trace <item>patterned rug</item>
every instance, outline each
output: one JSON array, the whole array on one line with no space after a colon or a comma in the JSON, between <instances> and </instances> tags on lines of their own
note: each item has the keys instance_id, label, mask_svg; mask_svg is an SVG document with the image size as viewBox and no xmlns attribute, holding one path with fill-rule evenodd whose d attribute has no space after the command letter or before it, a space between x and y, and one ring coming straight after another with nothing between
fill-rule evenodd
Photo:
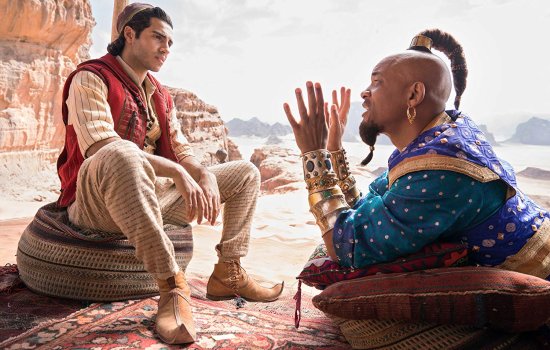
<instances>
[{"instance_id":1,"label":"patterned rug","mask_svg":"<svg viewBox=\"0 0 550 350\"><path fill-rule=\"evenodd\" d=\"M174 349L182 347L164 345L154 334L154 320L157 309L157 297L145 299L120 302L84 304L80 302L37 295L20 285L13 287L8 291L0 292L0 345L1 349L147 349ZM238 310L233 302L213 302L205 298L206 279L194 276L187 279L192 288L192 305L198 336L197 342L186 347L190 349L346 349L350 348L338 328L327 318L312 306L310 294L302 293L302 317L299 329L294 328L294 303L292 290L286 291L281 300L273 303L248 303ZM14 279L14 273L1 275L0 291L7 278Z\"/></svg>"}]
</instances>

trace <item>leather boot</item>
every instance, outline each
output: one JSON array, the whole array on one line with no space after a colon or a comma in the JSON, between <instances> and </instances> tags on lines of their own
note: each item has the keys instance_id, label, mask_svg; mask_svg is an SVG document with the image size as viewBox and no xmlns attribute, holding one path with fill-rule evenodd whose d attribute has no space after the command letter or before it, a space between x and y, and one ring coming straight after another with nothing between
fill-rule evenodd
<instances>
[{"instance_id":1,"label":"leather boot","mask_svg":"<svg viewBox=\"0 0 550 350\"><path fill-rule=\"evenodd\" d=\"M156 280L159 288L160 296L156 321L156 330L158 335L165 343L174 344L193 343L196 338L196 333L193 321L190 294L190 289L187 283L183 272L181 270L178 274L165 280Z\"/></svg>"},{"instance_id":2,"label":"leather boot","mask_svg":"<svg viewBox=\"0 0 550 350\"><path fill-rule=\"evenodd\" d=\"M213 300L226 300L239 296L249 301L269 302L277 299L280 295L284 287L284 282L276 285L270 288L261 287L256 281L249 277L245 270L241 266L239 260L230 260L232 261L220 262L214 266L214 271L210 277L207 286L207 298Z\"/></svg>"}]
</instances>

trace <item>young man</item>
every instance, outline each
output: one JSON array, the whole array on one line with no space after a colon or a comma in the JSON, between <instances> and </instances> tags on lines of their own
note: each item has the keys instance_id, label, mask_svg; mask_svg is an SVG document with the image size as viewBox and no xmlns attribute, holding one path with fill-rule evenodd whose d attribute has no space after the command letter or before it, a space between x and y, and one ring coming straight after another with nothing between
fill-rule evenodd
<instances>
[{"instance_id":1,"label":"young man","mask_svg":"<svg viewBox=\"0 0 550 350\"><path fill-rule=\"evenodd\" d=\"M284 285L278 284L269 289L260 286L246 274L240 265L240 258L247 255L250 227L259 189L259 172L251 163L242 161L227 163L209 168L203 167L193 155L190 146L180 130L172 100L168 92L148 71L158 72L168 57L173 40L171 20L162 9L146 4L134 3L127 6L120 15L117 22L118 38L108 46L108 54L99 59L84 62L69 77L65 85L63 115L66 126L66 138L65 147L58 161L58 171L62 185L62 192L57 205L67 208L71 223L83 228L90 228L126 236L134 247L138 258L143 261L146 270L156 278L160 292L156 329L159 336L167 343L188 343L194 341L196 335L191 312L190 291L183 272L176 263L173 246L163 230L163 224L184 224L196 219L199 225L204 219L213 224L219 214L221 203L225 204L221 242L216 247L219 258L207 285L207 297L216 300L238 296L254 301L274 301L281 293Z\"/></svg>"},{"instance_id":2,"label":"young man","mask_svg":"<svg viewBox=\"0 0 550 350\"><path fill-rule=\"evenodd\" d=\"M460 99L466 85L467 70L462 48L449 34L431 29L414 38L409 51L384 58L373 70L370 85L361 94L365 110L359 132L362 140L372 148L363 165L370 161L377 135L382 132L389 136L396 149L389 159L389 170L371 183L368 194L361 196L349 171L341 140L349 106L349 90L342 92L342 104L338 105L334 91L330 114L319 84L307 83L308 109L304 103L301 90L296 90L300 120L296 122L287 103L284 108L302 154L311 210L316 218L331 258L344 266L357 268L388 261L416 252L429 243L440 240L468 243L470 263L513 270L545 278L550 277L550 214L518 190L512 166L497 157L483 134L471 119L457 110L444 111L454 81L456 95L454 108L459 109ZM445 63L431 52L432 45L450 57L453 80Z\"/></svg>"}]
</instances>

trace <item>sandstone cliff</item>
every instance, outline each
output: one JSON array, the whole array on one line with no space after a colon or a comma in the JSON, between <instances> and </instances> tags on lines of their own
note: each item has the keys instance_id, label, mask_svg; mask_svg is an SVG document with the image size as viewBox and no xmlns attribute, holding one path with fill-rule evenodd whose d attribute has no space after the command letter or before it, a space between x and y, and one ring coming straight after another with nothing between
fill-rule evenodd
<instances>
[{"instance_id":1,"label":"sandstone cliff","mask_svg":"<svg viewBox=\"0 0 550 350\"><path fill-rule=\"evenodd\" d=\"M0 12L2 16L0 23L0 148L1 154L0 165L6 169L16 170L20 160L33 159L54 160L63 142L63 126L60 117L62 87L66 77L82 60L88 57L91 30L95 23L91 13L90 4L85 0L0 0Z\"/></svg>"},{"instance_id":2,"label":"sandstone cliff","mask_svg":"<svg viewBox=\"0 0 550 350\"><path fill-rule=\"evenodd\" d=\"M224 149L228 154L228 160L234 160L242 158L236 145L229 140L227 136L227 130L218 112L217 108L204 102L193 93L184 89L174 88L168 88L169 91L173 98L177 111L177 116L181 124L182 130L188 141L192 144L195 155L203 164L209 165L218 163L215 154L218 149Z\"/></svg>"},{"instance_id":3,"label":"sandstone cliff","mask_svg":"<svg viewBox=\"0 0 550 350\"><path fill-rule=\"evenodd\" d=\"M282 193L299 189L305 187L302 177L302 166L299 154L289 149L271 145L267 145L255 150L250 159L250 161L259 169L261 177L261 191L268 194L275 193Z\"/></svg>"}]
</instances>

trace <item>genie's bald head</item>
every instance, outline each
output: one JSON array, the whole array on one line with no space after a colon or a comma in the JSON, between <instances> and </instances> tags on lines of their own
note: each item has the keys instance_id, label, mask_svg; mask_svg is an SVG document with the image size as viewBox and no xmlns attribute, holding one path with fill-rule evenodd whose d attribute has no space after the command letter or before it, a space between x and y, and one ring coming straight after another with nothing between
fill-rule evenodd
<instances>
[{"instance_id":1,"label":"genie's bald head","mask_svg":"<svg viewBox=\"0 0 550 350\"><path fill-rule=\"evenodd\" d=\"M449 98L452 87L452 82L450 72L443 60L437 56L431 53L416 51L409 51L387 57L382 61L388 61L390 64L390 68L396 72L402 80L405 85L409 85L415 82L422 82L425 87L425 93L424 102L428 105L433 106L434 113L445 109L446 102Z\"/></svg>"},{"instance_id":2,"label":"genie's bald head","mask_svg":"<svg viewBox=\"0 0 550 350\"><path fill-rule=\"evenodd\" d=\"M361 94L365 111L359 132L362 139L367 145L371 146L371 153L362 164L366 164L370 160L377 135L381 133L387 134L397 147L403 147L420 132L444 110L453 86L456 93L454 103L455 109L459 108L461 98L466 86L467 70L464 54L462 47L451 35L438 29L423 31L414 38L408 51L386 57L376 65L371 75L371 83ZM432 47L437 50L443 52L449 59L451 63L450 72L444 61L432 53Z\"/></svg>"}]
</instances>

